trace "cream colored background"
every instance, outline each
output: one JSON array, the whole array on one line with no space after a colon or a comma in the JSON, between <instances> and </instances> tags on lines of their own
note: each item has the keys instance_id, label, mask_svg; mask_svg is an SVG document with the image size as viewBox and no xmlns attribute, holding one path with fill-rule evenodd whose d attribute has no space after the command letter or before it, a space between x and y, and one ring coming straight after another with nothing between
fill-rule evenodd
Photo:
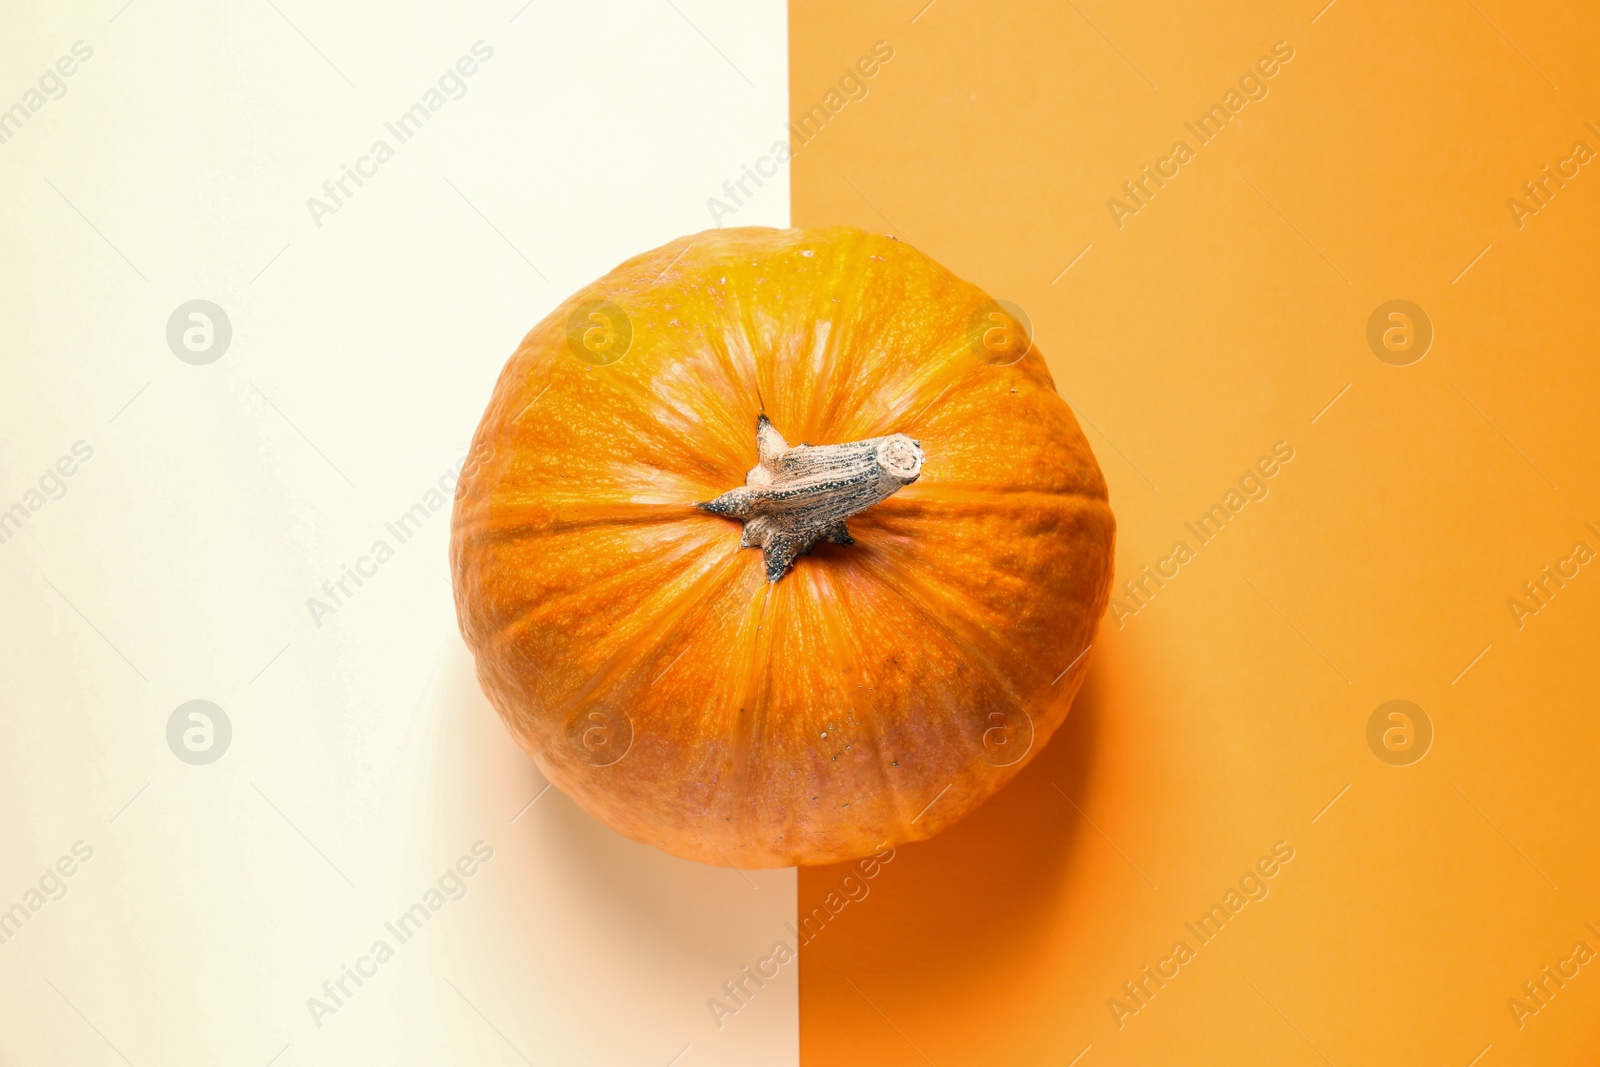
<instances>
[{"instance_id":1,"label":"cream colored background","mask_svg":"<svg viewBox=\"0 0 1600 1067\"><path fill-rule=\"evenodd\" d=\"M95 54L0 153L0 509L8 506L80 438L95 455L0 553L0 833L0 910L11 905L80 838L95 855L0 953L0 1061L79 1064L794 1063L798 1055L794 968L718 1032L704 1003L743 964L765 955L794 913L793 872L740 873L684 863L615 837L552 791L518 816L544 784L479 696L453 621L445 560L448 517L441 512L319 630L304 604L459 460L499 367L526 329L567 293L633 253L710 224L704 200L780 136L786 103L785 13L780 4L719 5L693 0L624 5L307 3L303 0L114 0L110 3L10 6L0 18L0 107L8 106L79 39ZM318 1030L305 1004L479 838L496 851L468 888ZM318 230L304 204L480 38L495 51L467 87ZM163 339L169 313L194 297L220 303L234 324L231 350L209 367L180 363ZM196 697L221 704L234 724L230 751L209 767L180 763L163 738L173 708ZM740 213L739 222L788 223L786 172Z\"/></svg>"}]
</instances>

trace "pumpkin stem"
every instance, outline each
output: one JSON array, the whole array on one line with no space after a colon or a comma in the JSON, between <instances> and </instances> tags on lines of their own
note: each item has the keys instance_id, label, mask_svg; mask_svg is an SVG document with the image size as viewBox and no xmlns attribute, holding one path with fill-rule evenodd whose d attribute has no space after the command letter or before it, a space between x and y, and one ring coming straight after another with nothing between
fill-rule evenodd
<instances>
[{"instance_id":1,"label":"pumpkin stem","mask_svg":"<svg viewBox=\"0 0 1600 1067\"><path fill-rule=\"evenodd\" d=\"M696 506L707 512L738 519L745 524L740 547L762 547L768 580L774 583L786 574L798 556L809 552L820 540L842 545L854 544L844 520L884 500L919 477L925 457L918 442L900 433L836 445L814 446L804 443L790 447L764 413L757 421L758 464L748 472L744 485Z\"/></svg>"}]
</instances>

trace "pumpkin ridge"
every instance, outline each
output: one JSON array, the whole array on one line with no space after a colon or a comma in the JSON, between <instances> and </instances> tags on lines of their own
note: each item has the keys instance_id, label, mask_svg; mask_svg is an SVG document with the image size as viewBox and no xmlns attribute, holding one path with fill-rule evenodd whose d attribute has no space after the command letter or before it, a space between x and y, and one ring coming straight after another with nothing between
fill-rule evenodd
<instances>
[{"instance_id":1,"label":"pumpkin ridge","mask_svg":"<svg viewBox=\"0 0 1600 1067\"><path fill-rule=\"evenodd\" d=\"M1109 509L1108 494L1087 492L1077 488L1063 487L1055 488L978 486L973 484L940 482L935 475L922 481L914 492L909 491L884 500L875 509L903 510L914 505L949 505L954 508L977 510L985 506L1009 501L1066 504L1076 501L1088 505L1104 505ZM864 522L869 513L864 511L859 518Z\"/></svg>"},{"instance_id":2,"label":"pumpkin ridge","mask_svg":"<svg viewBox=\"0 0 1600 1067\"><path fill-rule=\"evenodd\" d=\"M949 640L960 647L990 674L993 679L1019 709L1027 711L1032 704L1020 692L1017 687L984 648L982 637L975 641L969 632L952 626L946 616L929 603L927 594L934 591L926 578L934 573L925 565L916 568L924 578L919 578L908 571L903 580L883 577L888 571L886 557L892 553L885 549L878 549L872 553L863 555L866 569L890 591L894 593Z\"/></svg>"},{"instance_id":3,"label":"pumpkin ridge","mask_svg":"<svg viewBox=\"0 0 1600 1067\"><path fill-rule=\"evenodd\" d=\"M908 434L926 433L932 437L937 431L929 426L940 419L946 403L971 402L973 395L992 383L990 376L1016 367L1019 373L1043 371L1042 381L1030 378L1013 379L1046 397L1064 403L1043 365L1043 356L1035 346L1025 358L1012 367L994 368L976 360L964 344L955 344L950 348L927 357L916 373L907 375L892 400L876 413L867 412L862 401L837 420L848 426L847 432L861 437L890 432L882 427L893 426ZM949 379L932 399L922 402L932 387L945 377ZM862 394L870 399L873 390L863 389Z\"/></svg>"},{"instance_id":4,"label":"pumpkin ridge","mask_svg":"<svg viewBox=\"0 0 1600 1067\"><path fill-rule=\"evenodd\" d=\"M884 401L872 388L863 388L855 391L862 399L852 398L848 408L842 408L833 420L843 434L857 436L876 436L890 431L879 427L895 426L908 433L914 430L933 407L967 378L977 381L977 376L963 371L954 355L948 352L945 356L934 355L927 357L896 384L894 397L874 411L869 411L867 405L875 400ZM948 375L950 379L932 399L922 402L933 386ZM918 413L907 420L906 413L914 408ZM888 383L879 382L878 389L886 388Z\"/></svg>"},{"instance_id":5,"label":"pumpkin ridge","mask_svg":"<svg viewBox=\"0 0 1600 1067\"><path fill-rule=\"evenodd\" d=\"M813 294L807 313L808 321L827 324L820 364L815 360L817 325L806 336L813 343L808 346L805 376L811 382L851 381L862 354L850 352L847 347L850 338L865 316L866 308L860 301L848 304L848 317L835 321L823 312L824 301L832 303L834 293L858 291L863 287L869 261L861 257L842 255L836 252L831 258L825 284ZM856 390L829 387L806 391L797 426L785 427L786 432L803 439L816 438L823 441L848 439L841 432L841 409L855 398ZM789 377L795 376L795 369L789 368Z\"/></svg>"},{"instance_id":6,"label":"pumpkin ridge","mask_svg":"<svg viewBox=\"0 0 1600 1067\"><path fill-rule=\"evenodd\" d=\"M925 584L908 574L904 582L885 577L886 570L880 557L863 554L864 567L887 590L897 595L899 599L933 628L966 653L972 666L983 671L1001 691L1032 723L1036 734L1042 732L1041 724L1033 718L1031 702L1024 698L1010 679L989 656L962 632L949 625L943 616L925 601ZM919 840L929 836L931 832L918 837L915 828L908 823L901 827L904 840ZM949 722L959 735L964 733L960 722L953 719ZM936 819L930 825L938 824Z\"/></svg>"},{"instance_id":7,"label":"pumpkin ridge","mask_svg":"<svg viewBox=\"0 0 1600 1067\"><path fill-rule=\"evenodd\" d=\"M705 464L709 443L717 441L716 435L688 436L665 425L657 414L658 404L676 408L683 397L666 398L638 376L616 374L611 376L611 388L631 400L632 404L610 404L605 407L606 430L615 435L624 434L649 448L638 459L639 464L662 473L682 476L682 472ZM554 390L556 403L582 403L585 391L578 386L582 379L570 379L565 383L552 371L551 385L541 392L541 399ZM530 422L521 421L531 408L526 408L508 423L514 442L520 444L525 440L536 444L545 436ZM692 394L690 401L716 395L716 385L692 381L680 387ZM649 381L655 381L658 376L652 375Z\"/></svg>"},{"instance_id":8,"label":"pumpkin ridge","mask_svg":"<svg viewBox=\"0 0 1600 1067\"><path fill-rule=\"evenodd\" d=\"M1049 404L1053 401L1066 402L1057 391L1045 365L1043 356L1036 346L1024 358L1013 364L1002 367L993 367L976 360L965 346L957 345L940 356L930 357L930 362L945 359L943 367L952 377L945 389L913 416L909 424L912 428L926 426L930 416L936 421L943 417L945 409L941 401L972 403L976 393L999 382L1010 385L1014 392L1025 386L1030 396Z\"/></svg>"},{"instance_id":9,"label":"pumpkin ridge","mask_svg":"<svg viewBox=\"0 0 1600 1067\"><path fill-rule=\"evenodd\" d=\"M643 629L606 658L576 689L557 702L550 702L544 710L543 750L547 760L564 720L583 703L605 690L611 690L646 673L660 658L670 638L676 636L692 608L699 606L719 591L724 580L740 567L742 561L733 553L719 565L714 565L689 585L658 617L666 619L665 626ZM631 696L642 687L638 684L625 687L622 695ZM631 667L618 670L625 663L631 663ZM640 655L647 648L650 654Z\"/></svg>"},{"instance_id":10,"label":"pumpkin ridge","mask_svg":"<svg viewBox=\"0 0 1600 1067\"><path fill-rule=\"evenodd\" d=\"M891 566L902 571L907 587L895 589L926 616L941 620L941 630L974 654L982 656L1008 691L1024 709L1033 708L1033 704L999 667L992 653L993 647L986 630L980 626L969 626L959 631L944 622L944 617L928 602L930 598L941 600L964 600L964 596L945 579L942 569L923 560L914 552L888 543L872 545L876 566ZM1037 669L1041 678L1048 676L1048 669L1041 665Z\"/></svg>"},{"instance_id":11,"label":"pumpkin ridge","mask_svg":"<svg viewBox=\"0 0 1600 1067\"><path fill-rule=\"evenodd\" d=\"M765 411L760 382L759 357L749 340L757 335L751 315L755 306L737 289L722 289L707 302L713 312L698 332L703 351L709 351L720 374L720 381L696 383L701 395L716 397L719 385L724 394L741 402L752 411ZM714 241L717 269L738 273L743 265L740 260L742 250L736 243L720 236ZM674 278L679 282L675 290L687 299L706 299L705 290L681 284L686 279L681 270ZM653 283L645 289L652 301L659 309L659 287ZM695 263L697 275L710 274L710 262ZM745 413L732 410L731 399L728 413L738 422ZM684 242L689 247L695 242L692 237ZM620 267L613 274L624 273Z\"/></svg>"},{"instance_id":12,"label":"pumpkin ridge","mask_svg":"<svg viewBox=\"0 0 1600 1067\"><path fill-rule=\"evenodd\" d=\"M539 537L574 535L584 531L610 528L612 532L623 533L633 527L655 528L681 526L676 536L661 538L653 545L631 551L625 564L616 567L598 579L582 585L570 582L561 582L557 591L548 592L541 606L558 606L565 599L595 595L593 586L634 579L642 569L673 564L688 556L717 549L720 542L717 528L710 523L695 521L695 516L685 515L672 522L654 523L583 523L564 526L555 524L534 532ZM516 544L534 539L517 535L524 527L511 535L500 538L479 538L475 545Z\"/></svg>"},{"instance_id":13,"label":"pumpkin ridge","mask_svg":"<svg viewBox=\"0 0 1600 1067\"><path fill-rule=\"evenodd\" d=\"M641 331L650 315L696 317L693 309L678 307L678 303L693 303L703 296L693 288L641 282L634 272L652 253L633 257L557 307L524 337L496 389L517 382L516 415L509 414L514 402L509 398L495 406L501 427L519 445L539 446L540 436L524 418L533 410L548 413L551 408L580 403L591 374L607 373L607 385L633 405L607 405L606 417L684 462L680 468L656 467L672 473L704 464L710 442L718 446L711 458L732 468L739 460L735 435L712 434L693 439L664 425L657 412L664 405L680 416L694 412L696 404L722 397L736 397L748 407L749 375L726 344L726 330L718 323L698 328L696 351L707 352L714 358L698 378L684 381L671 378L664 372L682 353L665 345L651 346L641 336L634 339L635 356L615 367L576 368L572 365L561 335L568 316L586 300L601 295L627 304ZM744 412L729 401L729 427L744 421ZM652 382L671 381L672 392L653 391ZM652 360L649 371L639 373L640 357ZM663 246L694 245L694 237ZM682 267L671 275L675 282L683 275ZM555 396L541 404L553 387Z\"/></svg>"},{"instance_id":14,"label":"pumpkin ridge","mask_svg":"<svg viewBox=\"0 0 1600 1067\"><path fill-rule=\"evenodd\" d=\"M497 504L491 513L461 520L457 525L460 535L478 544L495 544L547 532L566 532L570 530L611 526L619 527L675 523L700 518L693 506L669 503L619 501L598 503L574 497L575 504L589 504L588 511L617 513L574 518L570 514L556 515L543 503Z\"/></svg>"},{"instance_id":15,"label":"pumpkin ridge","mask_svg":"<svg viewBox=\"0 0 1600 1067\"><path fill-rule=\"evenodd\" d=\"M926 355L911 367L885 366L877 378L867 378L867 373L881 365L881 355L899 342L899 327L925 328L928 323L897 318L895 304L923 302L937 306L982 295L976 288L950 274L913 247L887 236L875 239L879 255L853 256L861 265L854 277L860 291L872 291L876 295L868 316L866 303L855 304L852 319L834 328L837 335L847 326L859 329L864 321L875 338L870 345L859 345L851 354L852 388L844 391L840 402L835 404L826 424L840 437L880 436L896 430L910 432L903 419L906 410L916 406L942 375L959 370L959 346L943 354ZM920 279L916 291L907 285L904 264L912 258L933 266L932 273ZM873 402L882 401L881 392L891 387L902 404L897 408ZM939 400L937 395L924 406L930 407Z\"/></svg>"},{"instance_id":16,"label":"pumpkin ridge","mask_svg":"<svg viewBox=\"0 0 1600 1067\"><path fill-rule=\"evenodd\" d=\"M491 639L499 650L513 648L528 628L540 624L543 616L565 612L573 601L585 601L595 594L592 586L575 586L542 600L530 600L516 616L502 623ZM709 562L700 577L693 579L672 603L663 605L658 618L670 619L668 626L674 628L688 609L681 604L693 597L697 604L716 591L716 581L742 564L737 552L732 552L724 560ZM637 651L639 642L651 636L651 631L643 629L633 643L626 643L596 669L585 684L549 703L546 711L559 716L573 710L582 699L593 693L595 686L586 683L605 679L620 658ZM668 553L658 563L715 551L715 540L686 545Z\"/></svg>"},{"instance_id":17,"label":"pumpkin ridge","mask_svg":"<svg viewBox=\"0 0 1600 1067\"><path fill-rule=\"evenodd\" d=\"M761 586L762 604L755 610L756 632L743 680L743 693L731 753L733 767L728 779L737 786L728 793L730 799L722 801L731 811L738 837L744 841L752 824L759 824L758 812L754 810L763 793L762 783L756 780L762 764L756 757L758 746L767 734L771 689L772 633L780 621L781 604L775 602L773 582L764 582Z\"/></svg>"},{"instance_id":18,"label":"pumpkin ridge","mask_svg":"<svg viewBox=\"0 0 1600 1067\"><path fill-rule=\"evenodd\" d=\"M852 713L856 720L864 724L870 739L882 789L897 827L909 826L910 810L891 776L889 765L892 761L886 732L876 708L864 692L850 691ZM822 633L830 652L829 659L836 673L842 676L845 661L840 655L853 651L856 655L849 657L857 662L866 660L865 650L859 648L852 632L843 628L825 627ZM861 594L847 590L848 582L840 581L831 568L807 568L813 590L825 582L831 595L824 599L819 593L816 599L820 602L845 603ZM844 641L849 641L849 649L842 646Z\"/></svg>"}]
</instances>

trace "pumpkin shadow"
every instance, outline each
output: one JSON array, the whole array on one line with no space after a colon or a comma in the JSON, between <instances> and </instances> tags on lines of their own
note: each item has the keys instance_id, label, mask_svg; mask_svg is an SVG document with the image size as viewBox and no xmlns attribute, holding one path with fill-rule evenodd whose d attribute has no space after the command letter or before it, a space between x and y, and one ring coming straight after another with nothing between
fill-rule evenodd
<instances>
[{"instance_id":1,"label":"pumpkin shadow","mask_svg":"<svg viewBox=\"0 0 1600 1067\"><path fill-rule=\"evenodd\" d=\"M514 742L478 687L466 648L451 648L437 696L444 717L430 743L436 776L431 818L438 848L458 847L462 826L502 826L494 838L518 845L504 857L502 876L522 886L520 906L497 909L496 938L502 949L537 959L552 927L602 920L616 937L651 956L691 960L728 956L735 969L749 943L765 943L795 916L789 869L741 871L682 860L623 837L594 819L549 784ZM1068 801L1086 793L1106 699L1106 659L1093 664L1070 713L1051 739L1012 782L970 815L928 841L903 845L869 884L870 894L834 918L804 949L819 959L848 962L852 974L867 968L916 989L931 980L980 981L1031 956L1030 945L1058 905L1076 835L1092 831ZM804 917L857 868L843 864L799 869L798 912Z\"/></svg>"},{"instance_id":2,"label":"pumpkin shadow","mask_svg":"<svg viewBox=\"0 0 1600 1067\"><path fill-rule=\"evenodd\" d=\"M902 845L871 887L869 899L841 914L838 934L822 931L806 951L873 970L879 978L903 983L906 988L924 987L932 976L976 982L988 981L996 964L1011 969L1032 955L1030 947L1057 907L1075 837L1090 829L1068 799L1083 796L1092 772L1092 755L1106 701L1105 686L1093 664L1069 715L1040 753L1003 789L967 817L927 841ZM852 871L846 864L801 869L798 912L804 917Z\"/></svg>"}]
</instances>

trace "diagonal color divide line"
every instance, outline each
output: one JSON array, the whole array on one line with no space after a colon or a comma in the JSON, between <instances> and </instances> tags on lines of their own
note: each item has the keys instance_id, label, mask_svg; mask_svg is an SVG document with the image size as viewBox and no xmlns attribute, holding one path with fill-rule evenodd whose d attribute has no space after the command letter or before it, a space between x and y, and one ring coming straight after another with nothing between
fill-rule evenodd
<instances>
[{"instance_id":1,"label":"diagonal color divide line","mask_svg":"<svg viewBox=\"0 0 1600 1067\"><path fill-rule=\"evenodd\" d=\"M1311 24L1313 25L1337 3L1337 0L1330 0L1311 20Z\"/></svg>"},{"instance_id":2,"label":"diagonal color divide line","mask_svg":"<svg viewBox=\"0 0 1600 1067\"><path fill-rule=\"evenodd\" d=\"M1067 0L1068 3L1080 16L1117 54L1149 84L1153 90L1159 91L1159 88L1109 37L1082 12L1072 0Z\"/></svg>"},{"instance_id":3,"label":"diagonal color divide line","mask_svg":"<svg viewBox=\"0 0 1600 1067\"><path fill-rule=\"evenodd\" d=\"M1066 795L1055 782L1051 782L1052 786L1074 810L1112 846L1122 857L1155 891L1159 892L1159 888L1104 831L1086 815L1079 806Z\"/></svg>"},{"instance_id":4,"label":"diagonal color divide line","mask_svg":"<svg viewBox=\"0 0 1600 1067\"><path fill-rule=\"evenodd\" d=\"M347 476L300 429L257 387L252 384L251 388L258 393L267 404L312 448L352 489L356 488Z\"/></svg>"},{"instance_id":5,"label":"diagonal color divide line","mask_svg":"<svg viewBox=\"0 0 1600 1067\"><path fill-rule=\"evenodd\" d=\"M1454 286L1477 262L1483 258L1492 247L1492 241L1484 247L1476 257L1449 283Z\"/></svg>"},{"instance_id":6,"label":"diagonal color divide line","mask_svg":"<svg viewBox=\"0 0 1600 1067\"><path fill-rule=\"evenodd\" d=\"M308 36L280 10L272 0L264 0L268 5L274 9L280 16L340 77L352 89L356 88L350 80Z\"/></svg>"},{"instance_id":7,"label":"diagonal color divide line","mask_svg":"<svg viewBox=\"0 0 1600 1067\"><path fill-rule=\"evenodd\" d=\"M1086 245L1060 273L1049 283L1053 285L1057 282L1080 261L1092 247L1092 243Z\"/></svg>"},{"instance_id":8,"label":"diagonal color divide line","mask_svg":"<svg viewBox=\"0 0 1600 1067\"><path fill-rule=\"evenodd\" d=\"M286 1043L263 1067L271 1067L272 1064L277 1062L283 1055L289 1049L290 1045Z\"/></svg>"},{"instance_id":9,"label":"diagonal color divide line","mask_svg":"<svg viewBox=\"0 0 1600 1067\"><path fill-rule=\"evenodd\" d=\"M305 841L352 889L356 888L353 883L298 827L252 782L252 787L273 810Z\"/></svg>"},{"instance_id":10,"label":"diagonal color divide line","mask_svg":"<svg viewBox=\"0 0 1600 1067\"><path fill-rule=\"evenodd\" d=\"M1450 683L1453 686L1463 678L1467 672L1481 660L1492 647L1492 643L1486 645L1473 659Z\"/></svg>"},{"instance_id":11,"label":"diagonal color divide line","mask_svg":"<svg viewBox=\"0 0 1600 1067\"><path fill-rule=\"evenodd\" d=\"M664 1067L672 1067L692 1048L692 1044L686 1044Z\"/></svg>"},{"instance_id":12,"label":"diagonal color divide line","mask_svg":"<svg viewBox=\"0 0 1600 1067\"><path fill-rule=\"evenodd\" d=\"M1452 382L1452 387L1514 450L1553 488L1559 492L1559 487L1539 468L1533 462L1523 450L1491 420L1483 410Z\"/></svg>"},{"instance_id":13,"label":"diagonal color divide line","mask_svg":"<svg viewBox=\"0 0 1600 1067\"><path fill-rule=\"evenodd\" d=\"M1473 1067L1493 1048L1492 1043L1486 1045L1474 1059L1468 1063L1465 1067Z\"/></svg>"},{"instance_id":14,"label":"diagonal color divide line","mask_svg":"<svg viewBox=\"0 0 1600 1067\"><path fill-rule=\"evenodd\" d=\"M1313 425L1353 387L1353 382L1348 384L1313 417L1311 421Z\"/></svg>"},{"instance_id":15,"label":"diagonal color divide line","mask_svg":"<svg viewBox=\"0 0 1600 1067\"><path fill-rule=\"evenodd\" d=\"M1295 624L1246 576L1245 580L1258 595L1312 648L1347 684L1351 684L1350 680Z\"/></svg>"},{"instance_id":16,"label":"diagonal color divide line","mask_svg":"<svg viewBox=\"0 0 1600 1067\"><path fill-rule=\"evenodd\" d=\"M61 998L123 1061L133 1067L132 1063L128 1059L91 1020L46 977L42 978Z\"/></svg>"},{"instance_id":17,"label":"diagonal color divide line","mask_svg":"<svg viewBox=\"0 0 1600 1067\"><path fill-rule=\"evenodd\" d=\"M1452 781L1452 788L1507 842L1552 888L1559 891L1559 887L1540 869L1522 849L1518 846Z\"/></svg>"},{"instance_id":18,"label":"diagonal color divide line","mask_svg":"<svg viewBox=\"0 0 1600 1067\"><path fill-rule=\"evenodd\" d=\"M1265 1002L1306 1042L1329 1067L1333 1067L1332 1061L1304 1034L1296 1024L1274 1004L1246 977L1245 980L1258 995Z\"/></svg>"},{"instance_id":19,"label":"diagonal color divide line","mask_svg":"<svg viewBox=\"0 0 1600 1067\"><path fill-rule=\"evenodd\" d=\"M548 284L549 280L543 273L490 219L447 178L442 178L445 182L496 234L509 247L543 280Z\"/></svg>"},{"instance_id":20,"label":"diagonal color divide line","mask_svg":"<svg viewBox=\"0 0 1600 1067\"><path fill-rule=\"evenodd\" d=\"M1353 787L1353 782L1348 784L1310 820L1313 825L1324 815Z\"/></svg>"},{"instance_id":21,"label":"diagonal color divide line","mask_svg":"<svg viewBox=\"0 0 1600 1067\"><path fill-rule=\"evenodd\" d=\"M930 0L912 19L910 23L914 25L927 11L933 7L937 0Z\"/></svg>"},{"instance_id":22,"label":"diagonal color divide line","mask_svg":"<svg viewBox=\"0 0 1600 1067\"><path fill-rule=\"evenodd\" d=\"M845 976L845 980L869 1006L883 1018L885 1022L899 1034L906 1042L930 1067L934 1067L933 1063L921 1049L917 1047L903 1031L857 987L853 981Z\"/></svg>"},{"instance_id":23,"label":"diagonal color divide line","mask_svg":"<svg viewBox=\"0 0 1600 1067\"><path fill-rule=\"evenodd\" d=\"M1483 11L1473 0L1466 1L1494 30L1514 50L1554 89L1559 92L1559 87L1521 50Z\"/></svg>"},{"instance_id":24,"label":"diagonal color divide line","mask_svg":"<svg viewBox=\"0 0 1600 1067\"><path fill-rule=\"evenodd\" d=\"M106 236L91 220L46 177L44 181L101 239L109 247L145 282L149 285L149 280L127 256L115 245Z\"/></svg>"},{"instance_id":25,"label":"diagonal color divide line","mask_svg":"<svg viewBox=\"0 0 1600 1067\"><path fill-rule=\"evenodd\" d=\"M1280 218L1296 232L1306 244L1310 247L1348 284L1353 284L1349 278L1308 238L1302 230L1297 226L1269 199L1265 195L1249 178L1241 175L1242 178Z\"/></svg>"},{"instance_id":26,"label":"diagonal color divide line","mask_svg":"<svg viewBox=\"0 0 1600 1067\"><path fill-rule=\"evenodd\" d=\"M693 30L733 69L753 89L758 88L731 59L671 0L665 0Z\"/></svg>"},{"instance_id":27,"label":"diagonal color divide line","mask_svg":"<svg viewBox=\"0 0 1600 1067\"><path fill-rule=\"evenodd\" d=\"M510 1039L471 1001L461 991L448 977L442 978L457 994L501 1039L510 1048L526 1063L533 1067L532 1063Z\"/></svg>"},{"instance_id":28,"label":"diagonal color divide line","mask_svg":"<svg viewBox=\"0 0 1600 1067\"><path fill-rule=\"evenodd\" d=\"M148 684L149 680L106 636L95 624L91 621L47 578L43 578L44 582L108 645L140 678Z\"/></svg>"},{"instance_id":29,"label":"diagonal color divide line","mask_svg":"<svg viewBox=\"0 0 1600 1067\"><path fill-rule=\"evenodd\" d=\"M1086 1045L1065 1067L1073 1067L1093 1048L1092 1043Z\"/></svg>"}]
</instances>

